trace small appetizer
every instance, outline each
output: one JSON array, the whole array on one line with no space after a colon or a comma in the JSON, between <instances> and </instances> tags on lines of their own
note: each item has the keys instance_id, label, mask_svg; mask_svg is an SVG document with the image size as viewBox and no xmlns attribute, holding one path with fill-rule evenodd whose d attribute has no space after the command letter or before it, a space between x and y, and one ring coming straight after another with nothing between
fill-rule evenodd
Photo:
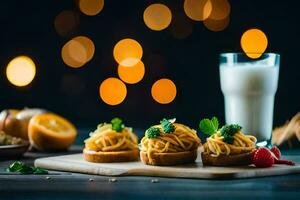
<instances>
[{"instance_id":1,"label":"small appetizer","mask_svg":"<svg viewBox=\"0 0 300 200\"><path fill-rule=\"evenodd\" d=\"M218 120L215 116L211 120L207 119L202 120L199 125L201 131L209 136L204 146L204 152L201 153L202 161L203 165L222 166L235 166L248 165L252 164L253 155L256 149L256 138L250 135L246 135L241 131L242 127L236 124L226 125L219 129L219 125Z\"/></svg>"},{"instance_id":2,"label":"small appetizer","mask_svg":"<svg viewBox=\"0 0 300 200\"><path fill-rule=\"evenodd\" d=\"M19 137L12 136L8 134L3 131L0 131L0 159L4 158L6 159L8 158L19 157L25 153L28 150L29 146L29 142Z\"/></svg>"},{"instance_id":3,"label":"small appetizer","mask_svg":"<svg viewBox=\"0 0 300 200\"><path fill-rule=\"evenodd\" d=\"M122 120L118 118L111 119L111 123L105 123L99 124L97 128L94 132L90 133L90 138L85 140L85 147L83 153L84 159L90 162L102 163L119 162L125 162L137 160L139 156L138 143L138 139L136 135L131 128L127 127L123 124Z\"/></svg>"},{"instance_id":4,"label":"small appetizer","mask_svg":"<svg viewBox=\"0 0 300 200\"><path fill-rule=\"evenodd\" d=\"M182 124L175 123L175 119L162 119L159 125L155 125L146 130L145 135L141 140L140 149L140 156L141 160L144 164L151 165L157 165L162 166L184 164L188 163L192 163L196 160L197 156L197 148L201 145L201 141L197 135L196 131Z\"/></svg>"},{"instance_id":5,"label":"small appetizer","mask_svg":"<svg viewBox=\"0 0 300 200\"><path fill-rule=\"evenodd\" d=\"M16 137L9 135L2 131L0 131L0 146L5 145L18 145L27 143L29 143L21 138L17 137Z\"/></svg>"}]
</instances>

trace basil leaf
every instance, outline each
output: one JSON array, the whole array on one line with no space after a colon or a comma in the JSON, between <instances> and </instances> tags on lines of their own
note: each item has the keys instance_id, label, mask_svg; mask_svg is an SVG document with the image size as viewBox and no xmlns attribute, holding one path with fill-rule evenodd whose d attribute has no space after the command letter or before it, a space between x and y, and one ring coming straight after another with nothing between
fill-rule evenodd
<instances>
[{"instance_id":1,"label":"basil leaf","mask_svg":"<svg viewBox=\"0 0 300 200\"><path fill-rule=\"evenodd\" d=\"M48 171L44 169L37 167L35 167L27 165L20 161L16 161L10 165L7 169L7 171L12 172L18 172L22 174L48 174Z\"/></svg>"},{"instance_id":2,"label":"basil leaf","mask_svg":"<svg viewBox=\"0 0 300 200\"><path fill-rule=\"evenodd\" d=\"M37 174L48 174L49 172L48 171L44 169L39 167L35 167L34 172L32 173Z\"/></svg>"},{"instance_id":3,"label":"basil leaf","mask_svg":"<svg viewBox=\"0 0 300 200\"><path fill-rule=\"evenodd\" d=\"M217 132L218 131L219 123L217 118L215 117L214 116L211 120L207 118L204 119L200 121L199 126L200 129L204 134L211 135Z\"/></svg>"},{"instance_id":4,"label":"basil leaf","mask_svg":"<svg viewBox=\"0 0 300 200\"><path fill-rule=\"evenodd\" d=\"M8 169L9 172L18 172L22 169L25 164L24 163L19 161L16 161L10 165Z\"/></svg>"}]
</instances>

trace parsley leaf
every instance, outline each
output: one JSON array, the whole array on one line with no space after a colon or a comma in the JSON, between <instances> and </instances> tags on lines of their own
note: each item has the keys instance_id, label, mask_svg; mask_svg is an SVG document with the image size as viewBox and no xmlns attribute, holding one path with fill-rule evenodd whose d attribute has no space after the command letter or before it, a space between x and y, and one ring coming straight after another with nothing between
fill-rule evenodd
<instances>
[{"instance_id":1,"label":"parsley leaf","mask_svg":"<svg viewBox=\"0 0 300 200\"><path fill-rule=\"evenodd\" d=\"M218 131L219 123L217 118L215 117L214 116L211 120L207 118L204 119L200 121L199 126L200 129L204 134L211 135L217 132Z\"/></svg>"},{"instance_id":2,"label":"parsley leaf","mask_svg":"<svg viewBox=\"0 0 300 200\"><path fill-rule=\"evenodd\" d=\"M24 163L19 161L16 161L10 165L7 170L7 171L12 172L18 172L22 174L48 174L48 171L44 169L37 167L29 166L25 164Z\"/></svg>"},{"instance_id":3,"label":"parsley leaf","mask_svg":"<svg viewBox=\"0 0 300 200\"><path fill-rule=\"evenodd\" d=\"M242 129L242 127L237 124L232 124L230 125L226 125L222 127L220 131L221 135L222 136L224 137L223 141L227 143L232 144L234 140L233 136L235 136L233 135Z\"/></svg>"},{"instance_id":4,"label":"parsley leaf","mask_svg":"<svg viewBox=\"0 0 300 200\"><path fill-rule=\"evenodd\" d=\"M24 165L24 163L19 161L15 161L15 162L11 164L7 170L11 172L16 172L21 170Z\"/></svg>"},{"instance_id":5,"label":"parsley leaf","mask_svg":"<svg viewBox=\"0 0 300 200\"><path fill-rule=\"evenodd\" d=\"M160 129L156 127L150 127L150 128L146 130L146 135L149 139L154 138L160 135Z\"/></svg>"},{"instance_id":6,"label":"parsley leaf","mask_svg":"<svg viewBox=\"0 0 300 200\"><path fill-rule=\"evenodd\" d=\"M161 125L161 126L164 132L166 133L170 133L174 132L175 128L176 127L172 124L174 123L176 119L175 118L173 119L169 119L169 120L165 118L164 118L160 121Z\"/></svg>"},{"instance_id":7,"label":"parsley leaf","mask_svg":"<svg viewBox=\"0 0 300 200\"><path fill-rule=\"evenodd\" d=\"M34 170L33 174L48 174L48 171L44 169L39 167L35 167Z\"/></svg>"},{"instance_id":8,"label":"parsley leaf","mask_svg":"<svg viewBox=\"0 0 300 200\"><path fill-rule=\"evenodd\" d=\"M122 119L115 117L117 118L113 118L111 121L113 131L114 129L116 132L120 132L124 129L125 125L123 123Z\"/></svg>"}]
</instances>

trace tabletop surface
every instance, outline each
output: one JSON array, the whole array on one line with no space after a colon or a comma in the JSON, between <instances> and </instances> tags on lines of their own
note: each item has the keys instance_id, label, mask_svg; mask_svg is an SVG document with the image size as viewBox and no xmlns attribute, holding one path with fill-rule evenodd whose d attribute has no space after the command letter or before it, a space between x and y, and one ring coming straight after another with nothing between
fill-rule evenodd
<instances>
[{"instance_id":1,"label":"tabletop surface","mask_svg":"<svg viewBox=\"0 0 300 200\"><path fill-rule=\"evenodd\" d=\"M90 199L94 198L101 199L164 199L181 199L185 198L190 199L245 199L249 198L264 199L299 199L300 193L300 174L259 178L232 180L208 180L150 177L129 176L119 177L109 177L63 172L51 172L47 175L21 175L6 172L6 169L13 160L0 161L0 198L19 199ZM34 159L40 157L51 156L72 153L77 153L81 151L82 146L73 146L68 152L58 153L39 153L29 152L24 155L24 158L19 159L29 164L33 164ZM300 163L300 150L289 150L283 151L284 157L288 159L289 155L298 155L296 162Z\"/></svg>"}]
</instances>

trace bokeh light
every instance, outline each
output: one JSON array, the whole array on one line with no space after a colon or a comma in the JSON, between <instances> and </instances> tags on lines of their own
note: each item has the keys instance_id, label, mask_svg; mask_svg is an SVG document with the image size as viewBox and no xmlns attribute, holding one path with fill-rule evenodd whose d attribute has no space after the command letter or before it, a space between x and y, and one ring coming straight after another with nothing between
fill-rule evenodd
<instances>
[{"instance_id":1,"label":"bokeh light","mask_svg":"<svg viewBox=\"0 0 300 200\"><path fill-rule=\"evenodd\" d=\"M18 56L9 62L6 69L6 75L9 82L16 86L23 87L21 86L25 86L31 83L35 76L36 72L36 68L35 64L32 60L32 59L26 56Z\"/></svg>"},{"instance_id":2,"label":"bokeh light","mask_svg":"<svg viewBox=\"0 0 300 200\"><path fill-rule=\"evenodd\" d=\"M191 22L184 14L180 13L174 15L173 20L170 27L170 31L173 37L177 39L182 39L186 38L190 35L192 34L193 30L193 25Z\"/></svg>"},{"instance_id":3,"label":"bokeh light","mask_svg":"<svg viewBox=\"0 0 300 200\"><path fill-rule=\"evenodd\" d=\"M141 45L135 40L133 39L128 38L120 40L114 47L113 54L114 58L118 64L129 67L137 64L141 59L143 54L143 50Z\"/></svg>"},{"instance_id":4,"label":"bokeh light","mask_svg":"<svg viewBox=\"0 0 300 200\"><path fill-rule=\"evenodd\" d=\"M95 50L95 46L92 40L85 36L79 36L72 39L65 44L62 49L61 54L63 60L65 64L71 67L75 68L79 68L83 66L93 58Z\"/></svg>"},{"instance_id":5,"label":"bokeh light","mask_svg":"<svg viewBox=\"0 0 300 200\"><path fill-rule=\"evenodd\" d=\"M122 80L126 83L130 84L134 84L137 83L143 79L145 72L145 67L143 62L141 61L135 65L128 67L120 65L118 67L118 74L121 80Z\"/></svg>"},{"instance_id":6,"label":"bokeh light","mask_svg":"<svg viewBox=\"0 0 300 200\"><path fill-rule=\"evenodd\" d=\"M212 5L210 0L185 0L184 3L184 10L187 16L193 20L198 21L202 21L208 18L210 15L212 11Z\"/></svg>"},{"instance_id":7,"label":"bokeh light","mask_svg":"<svg viewBox=\"0 0 300 200\"><path fill-rule=\"evenodd\" d=\"M146 26L152 30L156 31L160 31L166 28L170 25L172 19L172 15L171 11L166 5L158 3L154 3L156 4L152 4L145 9L144 11L143 18L146 25Z\"/></svg>"},{"instance_id":8,"label":"bokeh light","mask_svg":"<svg viewBox=\"0 0 300 200\"><path fill-rule=\"evenodd\" d=\"M93 16L96 15L101 12L104 6L104 0L79 0L79 1L78 5L81 12L89 16Z\"/></svg>"},{"instance_id":9,"label":"bokeh light","mask_svg":"<svg viewBox=\"0 0 300 200\"><path fill-rule=\"evenodd\" d=\"M64 36L72 34L78 29L80 22L78 13L75 12L70 10L64 10L55 17L54 23L54 27L56 31L59 35Z\"/></svg>"},{"instance_id":10,"label":"bokeh light","mask_svg":"<svg viewBox=\"0 0 300 200\"><path fill-rule=\"evenodd\" d=\"M169 79L164 78L157 81L152 85L151 92L152 96L154 100L161 104L166 104L170 103L175 99L177 91L176 86L173 81Z\"/></svg>"},{"instance_id":11,"label":"bokeh light","mask_svg":"<svg viewBox=\"0 0 300 200\"><path fill-rule=\"evenodd\" d=\"M244 32L242 36L240 41L242 49L246 53L248 57L253 58L259 58L265 51L268 45L268 40L266 35L262 30L254 28L255 29L250 29Z\"/></svg>"},{"instance_id":12,"label":"bokeh light","mask_svg":"<svg viewBox=\"0 0 300 200\"><path fill-rule=\"evenodd\" d=\"M126 97L127 93L127 89L125 84L120 80L116 78L111 77L106 79L100 84L99 91L101 99L107 104L112 106L117 105L123 102Z\"/></svg>"},{"instance_id":13,"label":"bokeh light","mask_svg":"<svg viewBox=\"0 0 300 200\"><path fill-rule=\"evenodd\" d=\"M229 17L219 20L216 20L209 18L203 21L204 26L211 31L217 32L220 31L224 30L229 25L230 19Z\"/></svg>"},{"instance_id":14,"label":"bokeh light","mask_svg":"<svg viewBox=\"0 0 300 200\"><path fill-rule=\"evenodd\" d=\"M86 52L86 58L85 62L89 62L93 57L95 52L95 46L92 40L89 38L85 36L78 36L74 38L73 39L73 40L78 42L85 48Z\"/></svg>"},{"instance_id":15,"label":"bokeh light","mask_svg":"<svg viewBox=\"0 0 300 200\"><path fill-rule=\"evenodd\" d=\"M221 20L227 18L229 16L231 9L230 2L229 4L228 0L208 0L211 2L212 8L211 12L209 16L210 19L217 20Z\"/></svg>"}]
</instances>

